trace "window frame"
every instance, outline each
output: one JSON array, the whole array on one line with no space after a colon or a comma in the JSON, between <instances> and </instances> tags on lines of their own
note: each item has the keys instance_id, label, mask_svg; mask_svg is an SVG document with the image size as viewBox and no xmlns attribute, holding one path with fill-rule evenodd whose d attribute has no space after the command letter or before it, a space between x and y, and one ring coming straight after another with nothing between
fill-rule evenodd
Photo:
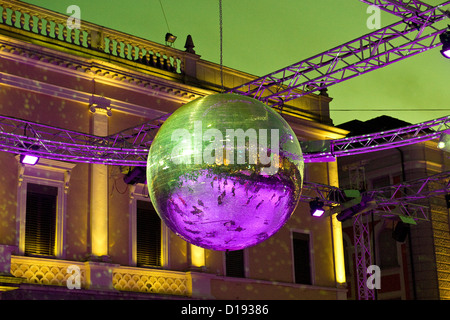
<instances>
[{"instance_id":1,"label":"window frame","mask_svg":"<svg viewBox=\"0 0 450 320\"><path fill-rule=\"evenodd\" d=\"M18 176L17 199L17 213L16 211L17 223L16 228L18 231L17 243L19 255L25 255L25 239L26 217L26 208L28 183L47 186L56 187L58 190L56 208L55 248L53 257L56 258L64 259L66 254L65 244L67 201L71 171L76 165L76 164L48 159L40 158L36 165L28 165L20 163L20 157L18 154L16 158L19 168Z\"/></svg>"},{"instance_id":2,"label":"window frame","mask_svg":"<svg viewBox=\"0 0 450 320\"><path fill-rule=\"evenodd\" d=\"M223 265L224 271L224 275L227 277L232 277L242 279L248 278L248 250L245 248L238 251L242 251L243 264L242 269L243 267L243 275L242 277L238 277L233 275L229 275L227 271L227 254L229 254L229 252L224 252Z\"/></svg>"},{"instance_id":3,"label":"window frame","mask_svg":"<svg viewBox=\"0 0 450 320\"><path fill-rule=\"evenodd\" d=\"M129 262L130 266L138 267L137 266L137 201L143 201L151 203L151 200L148 194L147 184L138 183L140 184L132 185L130 186L129 197L130 195L129 210L130 223L129 226L129 250L130 254L129 258ZM160 268L165 269L169 268L170 263L169 258L169 240L170 238L169 229L161 219L161 266L140 266L143 268Z\"/></svg>"},{"instance_id":4,"label":"window frame","mask_svg":"<svg viewBox=\"0 0 450 320\"><path fill-rule=\"evenodd\" d=\"M292 283L299 285L315 285L315 271L313 243L313 238L312 233L308 230L295 229L291 229L290 236L291 253L292 269ZM297 283L296 281L295 258L294 243L294 233L306 235L309 237L308 243L310 274L311 284Z\"/></svg>"},{"instance_id":5,"label":"window frame","mask_svg":"<svg viewBox=\"0 0 450 320\"><path fill-rule=\"evenodd\" d=\"M27 182L26 203L26 218L27 222L25 224L25 238L24 255L30 256L47 257L51 257L55 256L56 242L57 215L58 201L59 188L41 184L34 184L30 182ZM52 205L52 209L50 213L48 210L43 211L41 207L34 204L28 199L38 201L43 198L48 198L46 192L42 192L44 187L54 188L57 194L51 195L51 201L47 203ZM45 250L41 245L45 244L51 252L47 253L39 253L34 250L30 250L30 248L39 248L38 250L47 251L47 247ZM46 223L44 227L40 227L43 221L41 219L51 219L53 226L49 226ZM28 229L29 224L28 221L29 218L38 223L33 225L34 228ZM29 190L30 185L37 186L39 190ZM40 219L36 219L32 213L37 213L40 213ZM48 242L42 240L51 235L46 232L54 233L49 237ZM27 242L28 236L32 236L31 243ZM28 206L31 202L32 212L30 212ZM31 194L35 194L33 198L29 198ZM32 230L37 227L40 230ZM35 242L40 242L40 246Z\"/></svg>"}]
</instances>

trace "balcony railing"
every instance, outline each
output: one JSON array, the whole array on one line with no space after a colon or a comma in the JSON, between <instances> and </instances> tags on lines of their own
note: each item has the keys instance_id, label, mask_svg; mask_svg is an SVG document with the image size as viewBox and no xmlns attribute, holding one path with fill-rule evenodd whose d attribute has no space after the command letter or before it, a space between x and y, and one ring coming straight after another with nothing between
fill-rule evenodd
<instances>
[{"instance_id":1,"label":"balcony railing","mask_svg":"<svg viewBox=\"0 0 450 320\"><path fill-rule=\"evenodd\" d=\"M68 16L36 6L19 1L7 0L0 0L1 19L0 25L4 25L49 38L54 40L71 44L84 48L97 50L104 53L160 69L178 74L184 74L185 58L186 52L182 51L163 45L85 21L81 21L79 29L72 29L67 25Z\"/></svg>"},{"instance_id":2,"label":"balcony railing","mask_svg":"<svg viewBox=\"0 0 450 320\"><path fill-rule=\"evenodd\" d=\"M187 296L189 292L188 278L185 273L180 272L128 267L122 267L114 270L113 273L113 285L116 290L149 293Z\"/></svg>"},{"instance_id":3,"label":"balcony railing","mask_svg":"<svg viewBox=\"0 0 450 320\"><path fill-rule=\"evenodd\" d=\"M68 271L68 266L75 265L80 268L80 280L81 288L86 288L86 271L85 266L82 262L78 262L41 258L17 256L11 256L11 274L18 278L24 278L26 283L43 285L62 286L67 286L67 281L71 275Z\"/></svg>"},{"instance_id":4,"label":"balcony railing","mask_svg":"<svg viewBox=\"0 0 450 320\"><path fill-rule=\"evenodd\" d=\"M112 272L111 286L116 290L121 291L167 295L186 296L190 296L191 279L186 273L174 271L131 267L117 266L119 267L113 267ZM73 283L70 278L74 273L70 271L69 267L74 266L78 267L80 271L80 289L89 289L89 281L88 276L90 267L89 263L52 259L33 257L11 256L11 274L18 278L23 278L25 283L41 285L68 287L68 282Z\"/></svg>"}]
</instances>

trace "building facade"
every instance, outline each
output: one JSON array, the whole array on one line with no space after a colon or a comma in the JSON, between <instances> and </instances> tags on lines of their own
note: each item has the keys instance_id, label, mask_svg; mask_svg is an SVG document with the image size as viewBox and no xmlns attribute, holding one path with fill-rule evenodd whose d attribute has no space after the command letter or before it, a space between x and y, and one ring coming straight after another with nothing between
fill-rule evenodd
<instances>
[{"instance_id":1,"label":"building facade","mask_svg":"<svg viewBox=\"0 0 450 320\"><path fill-rule=\"evenodd\" d=\"M401 299L405 300L450 299L450 262L448 253L450 246L449 214L444 193L414 202L427 208L428 218L419 220L405 229L398 216L385 216L367 213L372 264L380 266L381 275L381 288L376 291L376 298L380 300ZM448 153L438 148L438 140L429 141L387 150L339 158L338 162L340 187L345 188L353 188L361 190L372 190L428 177L447 172L450 167L450 161ZM385 116L381 116L364 122L355 120L339 126L351 131L349 135L359 135L399 128L412 125L403 121ZM343 223L344 245L345 249L349 299L357 299L354 242L352 220L348 220Z\"/></svg>"},{"instance_id":2,"label":"building facade","mask_svg":"<svg viewBox=\"0 0 450 320\"><path fill-rule=\"evenodd\" d=\"M145 182L126 183L124 179L134 168L120 166L64 161L43 158L35 165L22 164L20 155L9 151L0 153L0 162L4 171L0 188L0 299L92 299L96 298L165 299L346 299L341 230L340 223L333 217L313 221L307 203L301 202L286 225L275 235L259 245L240 251L228 253L202 249L186 243L164 226L152 207ZM196 98L220 92L221 74L219 65L201 59L190 40L183 51L83 21L79 29L69 29L66 24L67 16L18 1L0 1L2 13L0 27L0 112L4 126L23 121L104 137L164 116ZM330 98L325 94L306 96L290 103L282 113L301 141L343 138L348 131L334 127L329 115ZM305 181L338 186L337 163L306 164ZM223 67L224 87L232 88L256 77L251 74ZM22 135L39 139L39 132L29 129L24 125ZM8 145L7 134L3 134L3 143Z\"/></svg>"}]
</instances>

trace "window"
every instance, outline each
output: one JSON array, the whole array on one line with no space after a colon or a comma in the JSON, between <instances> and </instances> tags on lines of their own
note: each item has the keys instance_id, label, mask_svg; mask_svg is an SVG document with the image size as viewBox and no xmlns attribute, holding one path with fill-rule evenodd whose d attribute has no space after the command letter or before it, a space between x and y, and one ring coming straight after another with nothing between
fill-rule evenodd
<instances>
[{"instance_id":1,"label":"window","mask_svg":"<svg viewBox=\"0 0 450 320\"><path fill-rule=\"evenodd\" d=\"M17 225L19 237L19 254L49 256L53 256L64 259L65 255L65 232L66 226L65 222L67 197L71 173L76 164L41 158L37 164L33 166L20 163L20 156L15 156L19 167L18 183L17 214Z\"/></svg>"},{"instance_id":2,"label":"window","mask_svg":"<svg viewBox=\"0 0 450 320\"><path fill-rule=\"evenodd\" d=\"M133 185L129 185L129 194L130 198L129 207L130 222L129 227L129 233L130 249L129 262L131 266L170 268L169 251L169 246L170 230L166 227L164 223L160 218L153 206L149 198L147 185L142 183L138 183Z\"/></svg>"},{"instance_id":3,"label":"window","mask_svg":"<svg viewBox=\"0 0 450 320\"><path fill-rule=\"evenodd\" d=\"M294 277L295 283L300 284L312 284L311 271L310 246L310 238L309 234L293 232L293 247Z\"/></svg>"},{"instance_id":4,"label":"window","mask_svg":"<svg viewBox=\"0 0 450 320\"><path fill-rule=\"evenodd\" d=\"M245 278L244 252L244 250L237 250L235 251L227 251L225 254L225 258L226 276L233 277Z\"/></svg>"},{"instance_id":5,"label":"window","mask_svg":"<svg viewBox=\"0 0 450 320\"><path fill-rule=\"evenodd\" d=\"M55 256L55 251L56 221L58 188L54 187L29 183L27 184L26 205L25 240L25 255L34 255Z\"/></svg>"},{"instance_id":6,"label":"window","mask_svg":"<svg viewBox=\"0 0 450 320\"><path fill-rule=\"evenodd\" d=\"M137 262L137 266L161 266L161 221L151 202L147 201L137 200L136 205L136 240Z\"/></svg>"}]
</instances>

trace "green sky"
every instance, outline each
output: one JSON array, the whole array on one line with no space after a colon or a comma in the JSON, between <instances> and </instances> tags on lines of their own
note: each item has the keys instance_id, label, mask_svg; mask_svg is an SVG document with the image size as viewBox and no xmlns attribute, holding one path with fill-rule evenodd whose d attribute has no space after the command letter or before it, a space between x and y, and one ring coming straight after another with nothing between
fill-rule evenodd
<instances>
[{"instance_id":1,"label":"green sky","mask_svg":"<svg viewBox=\"0 0 450 320\"><path fill-rule=\"evenodd\" d=\"M371 32L365 24L370 15L366 13L367 5L357 0L223 0L223 61L226 66L261 76L284 67ZM437 48L329 88L329 95L334 99L331 104L331 115L336 125L354 119L366 120L384 114L415 123L450 115L450 61L443 58ZM69 5L78 5L81 10L81 20L85 20L160 43L164 43L164 36L168 29L159 0L27 0L27 2L65 14ZM194 40L196 53L206 60L219 63L219 21L218 0L161 0L171 33L178 37L174 47L184 50L185 37L190 34ZM382 27L397 21L396 17L382 12L381 19ZM423 0L429 4L436 5L444 0ZM444 28L449 20L438 25Z\"/></svg>"}]
</instances>

